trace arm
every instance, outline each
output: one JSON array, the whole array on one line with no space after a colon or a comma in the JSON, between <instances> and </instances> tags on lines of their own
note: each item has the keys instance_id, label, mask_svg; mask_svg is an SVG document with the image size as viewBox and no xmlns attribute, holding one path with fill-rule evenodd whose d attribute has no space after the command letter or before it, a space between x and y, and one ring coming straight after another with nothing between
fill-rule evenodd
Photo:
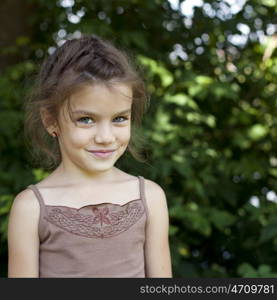
<instances>
[{"instance_id":1,"label":"arm","mask_svg":"<svg viewBox=\"0 0 277 300\"><path fill-rule=\"evenodd\" d=\"M172 277L171 261L169 245L168 238L169 220L167 204L166 198L165 194L163 190L159 185L154 182L149 180L145 180L145 195L148 208L149 214L148 222L146 230L145 253L146 265L146 277Z\"/></svg>"},{"instance_id":2,"label":"arm","mask_svg":"<svg viewBox=\"0 0 277 300\"><path fill-rule=\"evenodd\" d=\"M32 191L27 189L22 192L15 198L9 215L8 232L8 277L38 277L39 275L38 269L39 247L38 226L40 209L39 204Z\"/></svg>"}]
</instances>

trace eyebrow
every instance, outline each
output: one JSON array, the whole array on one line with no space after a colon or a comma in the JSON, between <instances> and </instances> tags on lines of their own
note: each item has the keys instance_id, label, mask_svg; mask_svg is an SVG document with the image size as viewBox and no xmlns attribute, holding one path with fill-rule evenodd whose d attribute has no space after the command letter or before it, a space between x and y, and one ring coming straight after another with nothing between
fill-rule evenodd
<instances>
[{"instance_id":1,"label":"eyebrow","mask_svg":"<svg viewBox=\"0 0 277 300\"><path fill-rule=\"evenodd\" d=\"M74 111L71 113L75 114L83 114L88 115L101 116L97 113L92 111L79 110ZM113 114L115 115L126 114L131 112L131 109L129 109Z\"/></svg>"}]
</instances>

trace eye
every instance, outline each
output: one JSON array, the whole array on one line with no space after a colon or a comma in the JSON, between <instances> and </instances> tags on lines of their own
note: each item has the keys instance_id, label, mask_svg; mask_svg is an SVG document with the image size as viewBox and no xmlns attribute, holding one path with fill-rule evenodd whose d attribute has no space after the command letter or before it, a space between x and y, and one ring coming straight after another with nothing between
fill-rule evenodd
<instances>
[{"instance_id":1,"label":"eye","mask_svg":"<svg viewBox=\"0 0 277 300\"><path fill-rule=\"evenodd\" d=\"M89 117L83 117L81 118L80 118L76 121L84 124L91 124L92 123L92 119Z\"/></svg>"},{"instance_id":2,"label":"eye","mask_svg":"<svg viewBox=\"0 0 277 300\"><path fill-rule=\"evenodd\" d=\"M120 119L123 120L119 123L125 122L124 121L128 120L128 118L124 116L120 116L115 118L116 119Z\"/></svg>"},{"instance_id":3,"label":"eye","mask_svg":"<svg viewBox=\"0 0 277 300\"><path fill-rule=\"evenodd\" d=\"M89 125L94 123L93 119L90 117L82 117L78 119L77 118L77 122L84 125ZM128 118L124 116L119 116L115 118L114 119L116 123L122 123L128 120Z\"/></svg>"}]
</instances>

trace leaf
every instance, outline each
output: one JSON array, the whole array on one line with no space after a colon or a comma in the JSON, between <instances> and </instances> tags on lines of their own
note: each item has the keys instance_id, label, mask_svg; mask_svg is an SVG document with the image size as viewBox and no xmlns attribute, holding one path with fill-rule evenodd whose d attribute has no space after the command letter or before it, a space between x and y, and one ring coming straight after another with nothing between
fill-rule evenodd
<instances>
[{"instance_id":1,"label":"leaf","mask_svg":"<svg viewBox=\"0 0 277 300\"><path fill-rule=\"evenodd\" d=\"M202 75L198 75L200 76L196 76L196 82L201 85L205 85L206 86L212 83L213 81L214 80L210 77Z\"/></svg>"},{"instance_id":2,"label":"leaf","mask_svg":"<svg viewBox=\"0 0 277 300\"><path fill-rule=\"evenodd\" d=\"M258 267L258 272L262 275L268 275L271 271L272 267L271 269L271 266L263 264Z\"/></svg>"},{"instance_id":3,"label":"leaf","mask_svg":"<svg viewBox=\"0 0 277 300\"><path fill-rule=\"evenodd\" d=\"M38 181L40 181L45 178L49 175L49 172L47 172L40 168L36 168L38 169L33 169L33 175L35 176L35 180Z\"/></svg>"},{"instance_id":4,"label":"leaf","mask_svg":"<svg viewBox=\"0 0 277 300\"><path fill-rule=\"evenodd\" d=\"M13 197L14 199L13 195L1 195L0 198L0 215L4 215L9 213L12 203Z\"/></svg>"},{"instance_id":5,"label":"leaf","mask_svg":"<svg viewBox=\"0 0 277 300\"><path fill-rule=\"evenodd\" d=\"M257 141L265 137L268 133L268 128L265 126L261 124L254 124L248 131L248 135L252 140Z\"/></svg>"},{"instance_id":6,"label":"leaf","mask_svg":"<svg viewBox=\"0 0 277 300\"><path fill-rule=\"evenodd\" d=\"M211 227L209 221L203 216L198 212L186 211L185 213L184 211L184 216L183 220L191 227L191 229L195 230L205 236L209 236L211 233Z\"/></svg>"},{"instance_id":7,"label":"leaf","mask_svg":"<svg viewBox=\"0 0 277 300\"><path fill-rule=\"evenodd\" d=\"M192 109L196 110L198 109L198 105L197 104L192 98L185 94L176 94L174 95L166 95L165 97L165 101L170 103L174 103L180 106L186 106Z\"/></svg>"},{"instance_id":8,"label":"leaf","mask_svg":"<svg viewBox=\"0 0 277 300\"><path fill-rule=\"evenodd\" d=\"M218 228L219 230L223 230L224 229L228 226L232 225L236 221L236 217L226 211L215 209L217 208L207 208L206 211L207 215L209 218L212 224Z\"/></svg>"},{"instance_id":9,"label":"leaf","mask_svg":"<svg viewBox=\"0 0 277 300\"><path fill-rule=\"evenodd\" d=\"M275 221L273 222L268 224L262 229L261 234L259 241L261 243L263 243L272 239L276 237L277 235L277 221Z\"/></svg>"},{"instance_id":10,"label":"leaf","mask_svg":"<svg viewBox=\"0 0 277 300\"><path fill-rule=\"evenodd\" d=\"M262 5L269 6L267 7L272 7L274 10L274 6L276 9L277 4L276 0L260 0L261 4Z\"/></svg>"},{"instance_id":11,"label":"leaf","mask_svg":"<svg viewBox=\"0 0 277 300\"><path fill-rule=\"evenodd\" d=\"M149 68L150 73L155 74L159 76L163 87L166 87L172 84L173 82L173 77L170 71L167 70L163 65L163 64L155 60L145 56L141 55L138 56L138 61L143 65Z\"/></svg>"},{"instance_id":12,"label":"leaf","mask_svg":"<svg viewBox=\"0 0 277 300\"><path fill-rule=\"evenodd\" d=\"M209 236L211 233L211 227L209 221L206 217L202 215L200 211L190 210L189 206L184 206L181 208L178 206L173 206L169 211L170 217L178 219L185 223L184 224L192 230L194 230L205 236Z\"/></svg>"},{"instance_id":13,"label":"leaf","mask_svg":"<svg viewBox=\"0 0 277 300\"><path fill-rule=\"evenodd\" d=\"M238 274L242 276L243 277L257 277L257 275L258 275L256 270L248 263L243 263L239 265L237 270Z\"/></svg>"},{"instance_id":14,"label":"leaf","mask_svg":"<svg viewBox=\"0 0 277 300\"><path fill-rule=\"evenodd\" d=\"M179 230L180 229L176 226L170 225L169 228L169 236L174 236Z\"/></svg>"}]
</instances>

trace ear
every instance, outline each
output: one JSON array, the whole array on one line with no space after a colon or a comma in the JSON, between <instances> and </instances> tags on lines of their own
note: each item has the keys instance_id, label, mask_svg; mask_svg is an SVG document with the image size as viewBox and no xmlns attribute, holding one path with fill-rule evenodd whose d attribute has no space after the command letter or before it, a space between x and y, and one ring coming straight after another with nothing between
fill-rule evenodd
<instances>
[{"instance_id":1,"label":"ear","mask_svg":"<svg viewBox=\"0 0 277 300\"><path fill-rule=\"evenodd\" d=\"M57 133L58 127L54 118L49 111L45 108L41 108L40 111L41 119L45 129L46 129L48 133L52 136L54 131Z\"/></svg>"}]
</instances>

